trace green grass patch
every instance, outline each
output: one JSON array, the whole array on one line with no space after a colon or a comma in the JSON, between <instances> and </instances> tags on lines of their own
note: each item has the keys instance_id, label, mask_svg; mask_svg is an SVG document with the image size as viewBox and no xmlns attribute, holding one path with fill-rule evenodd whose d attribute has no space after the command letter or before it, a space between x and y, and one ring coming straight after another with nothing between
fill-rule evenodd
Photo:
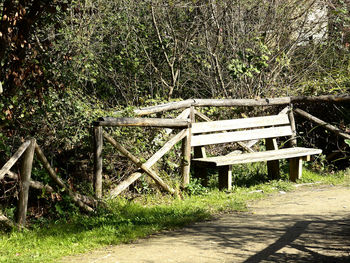
<instances>
[{"instance_id":1,"label":"green grass patch","mask_svg":"<svg viewBox=\"0 0 350 263\"><path fill-rule=\"evenodd\" d=\"M319 183L331 185L339 185L350 186L350 168L347 169L343 171L327 173L318 173L308 170L304 170L303 173L303 177L297 182L300 183Z\"/></svg>"},{"instance_id":2,"label":"green grass patch","mask_svg":"<svg viewBox=\"0 0 350 263\"><path fill-rule=\"evenodd\" d=\"M84 252L104 246L118 244L132 241L166 229L175 229L196 221L207 220L220 213L246 210L246 205L248 201L265 197L267 194L280 191L289 191L296 188L286 180L274 180L255 184L251 183L249 187L243 186L235 186L231 192L219 191L215 189L204 189L196 183L191 187L199 194L191 192L180 199L165 195L156 194L142 196L132 201L121 198L108 203L108 207L100 210L94 215L71 214L67 219L50 222L32 222L30 229L22 231L13 230L11 233L0 233L0 262L53 262L64 256ZM350 186L350 172L348 171L324 175L308 171L304 172L303 178L299 183L316 183Z\"/></svg>"}]
</instances>

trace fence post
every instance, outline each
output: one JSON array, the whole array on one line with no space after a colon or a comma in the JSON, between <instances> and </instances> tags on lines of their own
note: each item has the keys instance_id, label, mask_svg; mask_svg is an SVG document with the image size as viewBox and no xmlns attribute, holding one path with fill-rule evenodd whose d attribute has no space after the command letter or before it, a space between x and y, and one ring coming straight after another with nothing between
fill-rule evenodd
<instances>
[{"instance_id":1,"label":"fence post","mask_svg":"<svg viewBox=\"0 0 350 263\"><path fill-rule=\"evenodd\" d=\"M292 134L290 143L290 147L295 147L297 146L297 142L296 125L293 110L293 104L292 106L291 104L290 109L288 112L288 116L291 124Z\"/></svg>"},{"instance_id":2,"label":"fence post","mask_svg":"<svg viewBox=\"0 0 350 263\"><path fill-rule=\"evenodd\" d=\"M95 195L98 199L102 197L102 158L103 138L102 127L100 126L94 126L93 128L94 148L94 185Z\"/></svg>"},{"instance_id":3,"label":"fence post","mask_svg":"<svg viewBox=\"0 0 350 263\"><path fill-rule=\"evenodd\" d=\"M191 153L191 127L187 129L187 133L186 137L182 140L182 175L183 179L182 186L184 187L189 184L190 180L190 171ZM192 105L190 108L190 117L191 123L194 122L194 108Z\"/></svg>"},{"instance_id":4,"label":"fence post","mask_svg":"<svg viewBox=\"0 0 350 263\"><path fill-rule=\"evenodd\" d=\"M34 156L34 152L36 141L35 139L31 139L30 144L24 153L22 164L20 172L20 187L18 207L17 218L17 222L20 227L24 227L26 222L26 217L28 201L28 197L31 177L32 165Z\"/></svg>"}]
</instances>

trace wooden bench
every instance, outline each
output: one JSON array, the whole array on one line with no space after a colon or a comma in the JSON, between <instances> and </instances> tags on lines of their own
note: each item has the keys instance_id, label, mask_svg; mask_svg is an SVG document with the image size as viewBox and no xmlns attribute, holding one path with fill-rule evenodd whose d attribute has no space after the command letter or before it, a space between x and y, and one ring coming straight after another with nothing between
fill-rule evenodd
<instances>
[{"instance_id":1,"label":"wooden bench","mask_svg":"<svg viewBox=\"0 0 350 263\"><path fill-rule=\"evenodd\" d=\"M230 190L232 185L232 165L239 164L266 161L270 178L279 178L279 159L289 159L289 175L291 181L296 181L296 179L301 178L302 170L302 160L310 160L311 155L319 154L323 151L319 149L296 147L278 149L276 138L289 136L290 140L295 139L292 127L295 127L294 122L290 120L291 116L288 112L284 112L278 115L238 119L214 121L193 123L191 131L191 146L194 147L194 154L191 162L193 166L195 177L201 178L205 181L207 177L207 167L218 167L219 173L219 188L222 189L226 188ZM204 146L208 145L257 140L264 139L265 143L266 151L242 153L243 154L230 154L225 156L207 157Z\"/></svg>"}]
</instances>

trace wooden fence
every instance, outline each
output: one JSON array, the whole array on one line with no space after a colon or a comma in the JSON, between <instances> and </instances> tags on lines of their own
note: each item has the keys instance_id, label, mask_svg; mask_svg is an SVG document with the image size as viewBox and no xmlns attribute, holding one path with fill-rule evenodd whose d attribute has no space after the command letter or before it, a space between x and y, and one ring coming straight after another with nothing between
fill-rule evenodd
<instances>
[{"instance_id":1,"label":"wooden fence","mask_svg":"<svg viewBox=\"0 0 350 263\"><path fill-rule=\"evenodd\" d=\"M143 172L150 176L162 189L174 195L175 190L165 183L160 177L151 167L178 142L182 141L182 156L181 160L182 182L182 186L186 186L189 182L190 165L191 155L191 125L195 120L198 117L205 121L210 121L212 120L195 108L208 107L256 106L267 106L292 105L293 102L312 103L319 102L329 102L333 103L350 101L350 95L340 95L342 96L296 97L275 98L269 99L224 99L220 100L212 99L193 99L138 109L134 111L136 116L144 116L172 110L184 109L179 116L175 119L145 118L115 118L109 117L101 118L94 123L94 154L95 158L94 171L94 186L96 197L101 199L102 195L102 161L103 139L110 143L123 155L135 164L139 169L130 175L116 186L110 193L110 197L114 197L118 195L141 177ZM176 134L169 141L148 160L143 163L107 133L103 131L103 127L121 127L127 126L167 128L165 134L170 134L175 129L181 130ZM290 112L290 118L294 119L293 112L319 125L345 139L350 139L350 135L342 131L338 128L323 121L299 109L295 109ZM253 151L252 147L257 141L245 143L239 142L240 147L249 152Z\"/></svg>"},{"instance_id":2,"label":"wooden fence","mask_svg":"<svg viewBox=\"0 0 350 263\"><path fill-rule=\"evenodd\" d=\"M0 212L0 222L1 222L10 227L15 226L24 227L26 223L26 218L28 202L29 190L31 188L40 189L50 193L55 192L54 188L49 185L45 185L41 182L32 180L31 175L34 157L34 153L47 171L53 182L58 185L60 189L67 193L75 204L81 209L86 212L93 212L97 204L96 200L90 197L88 197L72 191L67 185L56 173L49 163L43 152L37 143L35 139L31 139L24 142L15 153L5 164L0 171L0 181L6 176L15 180L19 180L20 184L19 199L17 209L17 213L16 224L7 218ZM20 173L18 175L11 171L11 169L14 165L22 156Z\"/></svg>"},{"instance_id":3,"label":"wooden fence","mask_svg":"<svg viewBox=\"0 0 350 263\"><path fill-rule=\"evenodd\" d=\"M145 173L153 179L162 190L175 195L176 191L161 178L152 167L177 143L182 142L182 158L181 163L182 185L186 186L189 182L189 178L191 154L191 125L197 117L209 122L211 119L195 108L202 107L260 106L289 105L293 102L313 103L318 102L350 102L350 95L341 96L295 97L249 100L225 99L221 100L193 99L134 110L135 116L144 116L164 111L184 109L175 119L145 118L116 118L104 117L93 123L94 153L94 183L95 194L98 200L72 191L68 186L56 173L49 163L35 139L31 139L24 142L0 170L0 181L6 176L20 182L20 189L16 224L0 213L0 222L10 226L25 226L29 192L29 188L41 189L50 193L55 191L53 187L31 179L34 153L47 171L53 182L69 195L74 203L82 210L88 212L93 212L102 197L102 156L104 139L111 144L139 168L115 187L110 193L110 197L115 197L137 180ZM170 135L174 130L178 131L150 158L144 162L130 152L105 131L102 127L121 127L124 126L166 128L165 133ZM345 139L350 139L350 135L336 127L319 119L300 109L294 109L293 112L319 125ZM19 175L12 173L11 168L21 158L21 167ZM238 143L246 151L253 152L252 146L257 141L246 143ZM294 118L292 112L290 117Z\"/></svg>"}]
</instances>

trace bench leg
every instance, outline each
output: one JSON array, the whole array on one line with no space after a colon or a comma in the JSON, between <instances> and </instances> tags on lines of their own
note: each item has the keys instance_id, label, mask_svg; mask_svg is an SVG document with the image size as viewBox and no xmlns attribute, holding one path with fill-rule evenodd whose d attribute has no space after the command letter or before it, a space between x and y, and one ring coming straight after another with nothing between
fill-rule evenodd
<instances>
[{"instance_id":1,"label":"bench leg","mask_svg":"<svg viewBox=\"0 0 350 263\"><path fill-rule=\"evenodd\" d=\"M222 166L218 167L219 173L219 189L221 190L225 189L230 190L232 189L232 165L227 165L229 166Z\"/></svg>"},{"instance_id":2,"label":"bench leg","mask_svg":"<svg viewBox=\"0 0 350 263\"><path fill-rule=\"evenodd\" d=\"M203 167L195 165L193 166L194 178L200 179L202 185L206 187L207 185L208 187L208 175L207 168L205 167Z\"/></svg>"},{"instance_id":3,"label":"bench leg","mask_svg":"<svg viewBox=\"0 0 350 263\"><path fill-rule=\"evenodd\" d=\"M280 176L279 164L279 160L275 160L271 161L267 161L268 175L270 179L278 179ZM266 150L278 150L278 147L276 139L266 139Z\"/></svg>"},{"instance_id":4,"label":"bench leg","mask_svg":"<svg viewBox=\"0 0 350 263\"><path fill-rule=\"evenodd\" d=\"M280 178L280 177L279 160L275 160L271 161L267 161L268 175L270 179L276 179Z\"/></svg>"},{"instance_id":5,"label":"bench leg","mask_svg":"<svg viewBox=\"0 0 350 263\"><path fill-rule=\"evenodd\" d=\"M202 166L196 165L193 166L194 176L195 178L200 179L202 185L206 187L207 185L208 187L208 175L207 168ZM204 158L206 157L206 153L205 148L201 146L200 147L196 146L198 147L194 147L194 158Z\"/></svg>"},{"instance_id":6,"label":"bench leg","mask_svg":"<svg viewBox=\"0 0 350 263\"><path fill-rule=\"evenodd\" d=\"M289 175L290 181L294 182L298 179L301 179L302 173L302 162L303 158L302 157L299 157L295 158L289 159Z\"/></svg>"}]
</instances>

